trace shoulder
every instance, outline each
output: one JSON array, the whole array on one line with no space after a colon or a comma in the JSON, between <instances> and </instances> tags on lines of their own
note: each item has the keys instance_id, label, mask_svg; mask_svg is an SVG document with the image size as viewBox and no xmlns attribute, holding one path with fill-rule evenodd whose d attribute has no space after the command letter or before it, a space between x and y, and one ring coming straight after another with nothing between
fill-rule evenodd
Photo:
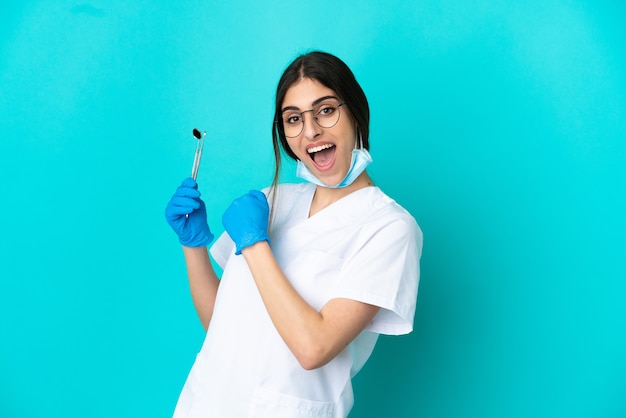
<instances>
[{"instance_id":1,"label":"shoulder","mask_svg":"<svg viewBox=\"0 0 626 418\"><path fill-rule=\"evenodd\" d=\"M271 207L275 210L283 211L285 210L289 211L300 202L310 199L315 189L315 185L308 183L282 183L284 184L279 184L274 187L268 187L263 190Z\"/></svg>"},{"instance_id":2,"label":"shoulder","mask_svg":"<svg viewBox=\"0 0 626 418\"><path fill-rule=\"evenodd\" d=\"M371 230L383 230L396 236L415 240L420 244L422 240L422 232L416 220L407 210L377 187L370 187L366 194L367 202L366 219L364 219L364 226Z\"/></svg>"},{"instance_id":3,"label":"shoulder","mask_svg":"<svg viewBox=\"0 0 626 418\"><path fill-rule=\"evenodd\" d=\"M369 211L368 215L376 219L396 220L401 223L413 224L417 227L417 223L414 217L403 207L392 198L386 194L378 187L371 187L367 189L368 195L364 197L368 200Z\"/></svg>"},{"instance_id":4,"label":"shoulder","mask_svg":"<svg viewBox=\"0 0 626 418\"><path fill-rule=\"evenodd\" d=\"M271 200L274 194L277 197L296 197L304 195L311 192L311 190L315 188L315 185L308 183L281 183L274 187L268 186L261 191Z\"/></svg>"}]
</instances>

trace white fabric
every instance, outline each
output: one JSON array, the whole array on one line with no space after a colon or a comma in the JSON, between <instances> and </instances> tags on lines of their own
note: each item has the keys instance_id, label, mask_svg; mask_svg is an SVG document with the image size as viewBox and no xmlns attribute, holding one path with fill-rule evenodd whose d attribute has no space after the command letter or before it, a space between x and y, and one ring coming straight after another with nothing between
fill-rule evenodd
<instances>
[{"instance_id":1,"label":"white fabric","mask_svg":"<svg viewBox=\"0 0 626 418\"><path fill-rule=\"evenodd\" d=\"M374 319L349 347L323 367L309 371L302 368L274 328L243 257L234 255L234 245L227 234L223 234L210 250L214 260L224 269L211 321L205 341L182 391L174 414L175 418L212 417L218 418L241 417L258 418L347 417L353 403L351 380L370 356L379 334L404 334L412 330L419 277L419 261L423 236L413 217L376 187L361 189L343 198L309 218L308 213L316 186L306 183L294 185L281 185L278 190L275 216L270 233L271 247L279 264L294 287L309 304L318 310L333 298L347 298L375 305L382 308Z\"/></svg>"}]
</instances>

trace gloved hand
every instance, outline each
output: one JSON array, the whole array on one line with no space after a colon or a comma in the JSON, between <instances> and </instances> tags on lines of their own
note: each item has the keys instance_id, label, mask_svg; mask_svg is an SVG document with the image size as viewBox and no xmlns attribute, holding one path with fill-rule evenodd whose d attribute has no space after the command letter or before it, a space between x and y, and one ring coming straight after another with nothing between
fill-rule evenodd
<instances>
[{"instance_id":1,"label":"gloved hand","mask_svg":"<svg viewBox=\"0 0 626 418\"><path fill-rule=\"evenodd\" d=\"M261 191L253 190L247 194L234 200L223 215L222 220L223 226L236 245L236 254L239 255L243 249L256 243L264 240L270 242L268 234L269 206L265 195Z\"/></svg>"},{"instance_id":2,"label":"gloved hand","mask_svg":"<svg viewBox=\"0 0 626 418\"><path fill-rule=\"evenodd\" d=\"M200 194L197 183L191 178L186 178L177 189L168 204L165 210L165 216L168 223L177 234L182 245L189 247L199 247L208 245L213 241L214 237L209 228L207 221L207 216L204 202L200 198Z\"/></svg>"}]
</instances>

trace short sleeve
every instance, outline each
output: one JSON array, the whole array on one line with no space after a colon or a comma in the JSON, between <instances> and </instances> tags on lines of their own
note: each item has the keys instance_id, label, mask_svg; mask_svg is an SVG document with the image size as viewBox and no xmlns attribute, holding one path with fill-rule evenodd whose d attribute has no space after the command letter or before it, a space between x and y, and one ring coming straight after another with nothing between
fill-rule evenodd
<instances>
[{"instance_id":1,"label":"short sleeve","mask_svg":"<svg viewBox=\"0 0 626 418\"><path fill-rule=\"evenodd\" d=\"M416 304L420 272L419 263L422 245L422 233L414 219L408 215L364 225L359 235L360 245L343 266L338 283L333 292L333 298L348 298L380 307L381 309L372 322L365 328L370 331L381 334L397 335L406 334L412 331Z\"/></svg>"}]
</instances>

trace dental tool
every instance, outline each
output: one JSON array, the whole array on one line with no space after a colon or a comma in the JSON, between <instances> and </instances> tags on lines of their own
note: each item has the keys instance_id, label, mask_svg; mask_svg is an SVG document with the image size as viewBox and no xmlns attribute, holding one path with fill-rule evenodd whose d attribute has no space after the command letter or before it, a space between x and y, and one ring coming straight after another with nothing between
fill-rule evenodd
<instances>
[{"instance_id":1,"label":"dental tool","mask_svg":"<svg viewBox=\"0 0 626 418\"><path fill-rule=\"evenodd\" d=\"M202 151L203 149L206 132L201 132L197 129L195 127L192 131L193 136L197 139L196 146L193 163L191 176L195 182L197 178L198 172L202 156Z\"/></svg>"}]
</instances>

